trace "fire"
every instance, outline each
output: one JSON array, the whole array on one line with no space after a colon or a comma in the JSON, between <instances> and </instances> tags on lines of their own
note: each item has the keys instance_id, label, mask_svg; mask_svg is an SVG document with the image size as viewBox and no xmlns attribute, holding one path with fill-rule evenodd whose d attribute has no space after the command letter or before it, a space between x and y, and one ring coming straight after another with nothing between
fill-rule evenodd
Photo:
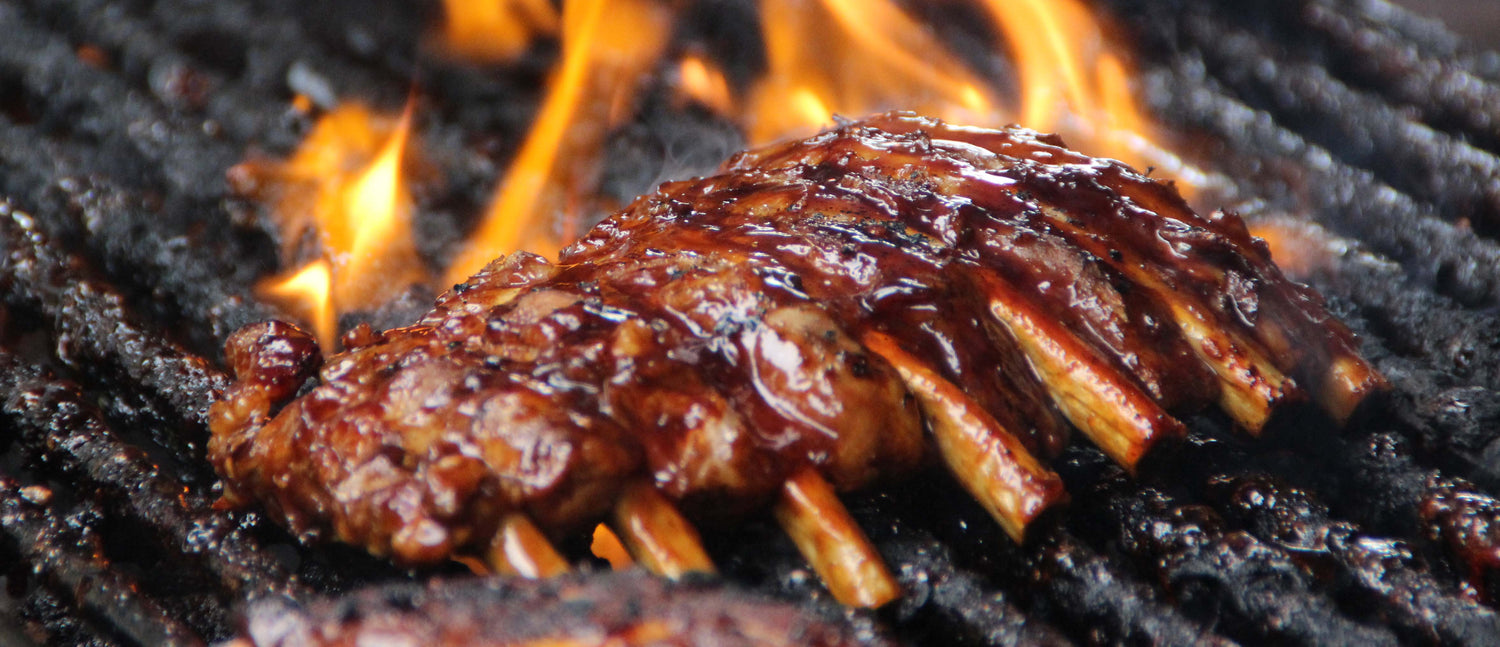
<instances>
[{"instance_id":1,"label":"fire","mask_svg":"<svg viewBox=\"0 0 1500 647\"><path fill-rule=\"evenodd\" d=\"M496 256L522 249L549 256L581 231L579 201L596 192L599 156L610 128L626 118L640 78L658 61L670 31L672 11L659 0L569 0L563 7L562 58L529 136L515 158L478 230L459 257L448 267L447 281L459 283Z\"/></svg>"},{"instance_id":2,"label":"fire","mask_svg":"<svg viewBox=\"0 0 1500 647\"><path fill-rule=\"evenodd\" d=\"M259 291L263 298L280 303L300 319L312 325L320 344L329 349L336 333L337 318L333 308L331 294L332 274L329 262L324 259L316 259L282 279L273 279L260 286Z\"/></svg>"},{"instance_id":3,"label":"fire","mask_svg":"<svg viewBox=\"0 0 1500 647\"><path fill-rule=\"evenodd\" d=\"M996 54L1012 61L1015 86L972 69L933 29L903 9L914 5L896 0L759 0L765 58L761 76L741 86L732 83L700 42L673 42L674 20L682 3L671 0L563 0L560 12L552 0L445 0L444 48L471 60L491 61L515 58L539 36L560 34L560 52L533 126L510 165L472 237L444 272L447 284L460 282L495 257L521 249L550 256L580 233L589 215L602 210L598 193L603 153L611 131L634 116L638 91L659 76L681 105L691 102L737 123L751 145L808 134L832 124L836 116L859 117L883 110L906 109L960 123L991 126L1013 123L1059 133L1080 150L1162 170L1188 191L1204 177L1159 144L1132 91L1132 73L1125 58L1111 50L1100 21L1080 0L965 0L991 19L999 37ZM424 276L409 235L410 195L399 178L408 125L384 126L366 110L353 105L325 116L298 154L275 173L289 183L315 187L279 200L286 264L302 260L311 237L326 265L328 312L371 306ZM332 337L332 326L318 315L321 336Z\"/></svg>"},{"instance_id":4,"label":"fire","mask_svg":"<svg viewBox=\"0 0 1500 647\"><path fill-rule=\"evenodd\" d=\"M888 0L762 0L761 9L767 60L767 74L755 84L741 122L752 145L794 136L805 135L832 124L835 115L857 117L888 109L908 109L962 123L989 123L996 120L995 103L984 81L966 70L966 66L946 50L936 36Z\"/></svg>"},{"instance_id":5,"label":"fire","mask_svg":"<svg viewBox=\"0 0 1500 647\"><path fill-rule=\"evenodd\" d=\"M680 96L698 103L720 114L728 114L733 110L734 98L728 82L721 71L710 62L698 55L687 55L679 63L676 76L677 90Z\"/></svg>"},{"instance_id":6,"label":"fire","mask_svg":"<svg viewBox=\"0 0 1500 647\"><path fill-rule=\"evenodd\" d=\"M617 535L607 526L601 523L597 525L593 533L590 549L595 556L608 561L613 569L620 570L631 567L635 562Z\"/></svg>"},{"instance_id":7,"label":"fire","mask_svg":"<svg viewBox=\"0 0 1500 647\"><path fill-rule=\"evenodd\" d=\"M340 313L379 306L414 284L428 280L415 248L409 225L414 202L401 172L410 134L410 108L399 120L381 119L362 106L350 104L325 115L289 161L244 170L267 182L275 194L274 215L283 232L283 262L292 263L312 252L317 258L287 276L268 280L261 288L264 296L303 316L312 324L321 343L331 347L337 333L336 319Z\"/></svg>"},{"instance_id":8,"label":"fire","mask_svg":"<svg viewBox=\"0 0 1500 647\"><path fill-rule=\"evenodd\" d=\"M1066 133L1073 144L1092 154L1118 158L1138 166L1146 165L1181 170L1181 164L1155 144L1146 119L1130 91L1128 70L1122 60L1108 49L1101 24L1079 0L985 0L984 5L1010 45L1011 58L1017 70L1020 103L1017 121L1032 129Z\"/></svg>"},{"instance_id":9,"label":"fire","mask_svg":"<svg viewBox=\"0 0 1500 647\"><path fill-rule=\"evenodd\" d=\"M1319 272L1327 271L1341 258L1353 253L1354 249L1350 243L1307 221L1283 215L1263 217L1248 224L1251 234L1265 242L1272 258L1279 268L1289 277L1299 281L1307 281Z\"/></svg>"},{"instance_id":10,"label":"fire","mask_svg":"<svg viewBox=\"0 0 1500 647\"><path fill-rule=\"evenodd\" d=\"M513 60L522 54L536 37L555 34L559 26L560 18L550 0L444 0L445 20L442 45L452 56L478 62L496 62Z\"/></svg>"}]
</instances>

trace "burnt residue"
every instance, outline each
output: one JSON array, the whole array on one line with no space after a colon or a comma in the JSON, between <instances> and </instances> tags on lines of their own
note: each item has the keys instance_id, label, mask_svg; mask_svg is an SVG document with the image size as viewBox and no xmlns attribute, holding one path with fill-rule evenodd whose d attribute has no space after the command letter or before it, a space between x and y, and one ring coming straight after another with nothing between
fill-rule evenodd
<instances>
[{"instance_id":1,"label":"burnt residue","mask_svg":"<svg viewBox=\"0 0 1500 647\"><path fill-rule=\"evenodd\" d=\"M9 478L0 478L0 539L4 550L39 565L33 574L56 594L65 597L107 626L102 630L84 621L70 633L82 642L91 638L107 640L118 635L135 644L181 647L199 647L206 644L196 631L153 600L136 594L140 585L135 579L112 568L102 549L100 540L90 521L99 517L98 513L82 510L70 515L61 514L48 505L53 495L47 487L38 485L24 486Z\"/></svg>"},{"instance_id":2,"label":"burnt residue","mask_svg":"<svg viewBox=\"0 0 1500 647\"><path fill-rule=\"evenodd\" d=\"M849 647L860 645L883 647L894 645L878 629L846 621L837 607L815 603L791 604L701 579L670 583L635 569L625 572L561 576L541 583L501 579L435 580L427 584L404 584L360 591L341 598L303 602L269 601L251 607L243 620L243 635L250 645L341 645L372 635L433 645L498 645L605 640L620 647L674 643L702 645Z\"/></svg>"},{"instance_id":3,"label":"burnt residue","mask_svg":"<svg viewBox=\"0 0 1500 647\"><path fill-rule=\"evenodd\" d=\"M1267 475L1227 476L1214 482L1211 495L1230 522L1246 528L1267 542L1286 551L1290 558L1328 582L1346 606L1378 609L1375 618L1391 625L1404 639L1429 643L1482 645L1500 633L1500 616L1477 600L1445 582L1444 573L1433 573L1409 542L1367 534L1358 525L1333 517L1328 508L1306 491ZM1451 506L1435 503L1432 513L1455 513ZM1434 501L1448 493L1434 493Z\"/></svg>"}]
</instances>

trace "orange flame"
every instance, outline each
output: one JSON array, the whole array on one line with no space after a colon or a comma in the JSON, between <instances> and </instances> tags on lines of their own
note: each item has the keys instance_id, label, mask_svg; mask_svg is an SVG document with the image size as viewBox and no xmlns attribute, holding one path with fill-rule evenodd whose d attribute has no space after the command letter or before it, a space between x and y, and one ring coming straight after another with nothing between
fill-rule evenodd
<instances>
[{"instance_id":1,"label":"orange flame","mask_svg":"<svg viewBox=\"0 0 1500 647\"><path fill-rule=\"evenodd\" d=\"M1187 182L1178 186L1185 190L1202 178L1175 156L1157 144L1148 119L1135 100L1130 87L1130 72L1119 56L1110 51L1100 21L1078 0L983 0L986 7L1008 42L1018 76L1019 124L1038 130L1063 133L1071 144L1092 154L1117 158L1134 165L1161 168Z\"/></svg>"},{"instance_id":2,"label":"orange flame","mask_svg":"<svg viewBox=\"0 0 1500 647\"><path fill-rule=\"evenodd\" d=\"M682 97L698 103L720 114L730 114L734 107L733 96L728 83L721 70L705 59L696 55L687 55L679 62L676 76L677 90Z\"/></svg>"},{"instance_id":3,"label":"orange flame","mask_svg":"<svg viewBox=\"0 0 1500 647\"><path fill-rule=\"evenodd\" d=\"M595 556L609 562L612 569L617 570L627 569L633 565L634 561L617 535L606 525L601 523L597 525L593 533L590 549Z\"/></svg>"},{"instance_id":4,"label":"orange flame","mask_svg":"<svg viewBox=\"0 0 1500 647\"><path fill-rule=\"evenodd\" d=\"M805 135L832 124L833 115L856 117L883 110L908 109L964 123L987 123L995 121L994 102L983 81L970 74L931 32L888 0L762 0L762 12L768 71L752 90L750 102L742 121L752 145L792 136Z\"/></svg>"},{"instance_id":5,"label":"orange flame","mask_svg":"<svg viewBox=\"0 0 1500 647\"><path fill-rule=\"evenodd\" d=\"M558 28L559 17L550 0L444 0L445 20L442 44L449 53L455 57L478 62L495 62L513 60L523 53L536 37L555 34Z\"/></svg>"},{"instance_id":6,"label":"orange flame","mask_svg":"<svg viewBox=\"0 0 1500 647\"><path fill-rule=\"evenodd\" d=\"M1272 215L1263 217L1247 223L1251 234L1264 241L1273 260L1288 277L1301 281L1310 280L1316 274L1334 267L1336 262L1354 252L1354 248L1347 240L1341 239L1315 224L1285 215Z\"/></svg>"},{"instance_id":7,"label":"orange flame","mask_svg":"<svg viewBox=\"0 0 1500 647\"><path fill-rule=\"evenodd\" d=\"M396 124L377 118L363 106L348 105L324 116L291 159L267 169L250 171L268 177L278 194L274 212L283 232L283 261L294 262L311 240L319 258L286 276L270 279L262 285L263 295L308 319L324 347L330 347L337 333L336 320L339 313L381 305L413 284L426 281L425 271L417 256L409 224L414 202L401 173L410 130L410 107Z\"/></svg>"},{"instance_id":8,"label":"orange flame","mask_svg":"<svg viewBox=\"0 0 1500 647\"><path fill-rule=\"evenodd\" d=\"M1122 58L1109 50L1101 24L1080 0L968 0L986 9L1003 35L1016 66L1015 98L1007 100L993 82L966 67L928 27L906 13L898 0L760 0L766 53L766 72L739 98L715 63L693 53L680 54L670 77L678 96L737 120L752 145L805 134L830 125L835 114L855 117L890 109L907 109L957 122L993 126L1013 120L1039 130L1060 132L1078 149L1168 171L1189 188L1204 177L1155 142L1151 125L1131 94L1131 72ZM610 130L632 115L637 88L667 48L676 3L671 0L563 0L560 16L552 0L446 0L445 45L454 53L478 60L503 60L519 54L537 36L561 32L561 54L537 117L474 235L446 270L445 280L458 283L496 256L522 249L551 256L580 232L584 213L597 199L601 154ZM380 145L367 113L355 108L330 114L281 173L298 181L318 183L313 201L316 219L287 218L287 259L314 229L325 259L330 313L367 304L421 273L406 230L410 199L399 179L405 124ZM368 267L376 258L396 269L395 280ZM350 160L359 160L359 178L351 177ZM376 219L354 221L352 213Z\"/></svg>"},{"instance_id":9,"label":"orange flame","mask_svg":"<svg viewBox=\"0 0 1500 647\"><path fill-rule=\"evenodd\" d=\"M332 275L328 261L320 258L309 263L284 278L265 281L258 289L262 297L281 304L299 318L311 325L320 344L326 349L331 349L337 326L336 315L332 306L331 289Z\"/></svg>"},{"instance_id":10,"label":"orange flame","mask_svg":"<svg viewBox=\"0 0 1500 647\"><path fill-rule=\"evenodd\" d=\"M563 10L562 59L532 130L511 166L480 227L446 272L449 283L460 282L496 256L520 249L551 256L581 229L576 201L595 192L600 152L610 128L626 117L640 77L655 63L666 43L671 24L671 11L658 0L567 0Z\"/></svg>"}]
</instances>

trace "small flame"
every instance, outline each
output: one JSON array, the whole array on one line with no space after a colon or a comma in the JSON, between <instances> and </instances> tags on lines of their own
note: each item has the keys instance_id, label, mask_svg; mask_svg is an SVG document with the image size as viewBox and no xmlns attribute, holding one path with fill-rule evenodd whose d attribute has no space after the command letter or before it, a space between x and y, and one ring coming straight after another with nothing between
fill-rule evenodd
<instances>
[{"instance_id":1,"label":"small flame","mask_svg":"<svg viewBox=\"0 0 1500 647\"><path fill-rule=\"evenodd\" d=\"M268 180L277 194L274 215L283 230L283 261L290 264L306 254L309 245L318 257L286 278L272 279L262 287L266 297L304 315L312 324L321 343L330 348L336 334L336 319L341 312L378 306L412 285L427 280L409 229L413 200L401 173L411 126L410 106L397 123L375 117L366 107L350 104L325 115L289 161L249 171Z\"/></svg>"},{"instance_id":2,"label":"small flame","mask_svg":"<svg viewBox=\"0 0 1500 647\"><path fill-rule=\"evenodd\" d=\"M454 57L477 62L497 62L513 60L523 54L536 37L556 34L560 19L550 0L444 0L445 17L443 46Z\"/></svg>"},{"instance_id":3,"label":"small flame","mask_svg":"<svg viewBox=\"0 0 1500 647\"><path fill-rule=\"evenodd\" d=\"M336 316L332 306L331 291L332 276L329 263L324 259L317 259L286 276L265 281L258 289L262 297L280 303L295 316L313 326L316 337L324 348L330 348L336 333Z\"/></svg>"},{"instance_id":4,"label":"small flame","mask_svg":"<svg viewBox=\"0 0 1500 647\"><path fill-rule=\"evenodd\" d=\"M1130 87L1130 73L1123 60L1110 51L1100 21L1078 0L983 0L986 7L1008 42L1017 72L1020 100L1018 123L1037 130L1064 133L1070 143L1092 154L1117 158L1137 166L1161 168L1187 182L1178 184L1185 191L1203 177L1161 146L1151 132L1150 121L1136 102Z\"/></svg>"},{"instance_id":5,"label":"small flame","mask_svg":"<svg viewBox=\"0 0 1500 647\"><path fill-rule=\"evenodd\" d=\"M1346 240L1341 239L1315 224L1286 215L1263 216L1247 224L1251 234L1265 243L1272 258L1280 270L1293 280L1308 281L1319 272L1326 271L1351 253L1352 245Z\"/></svg>"},{"instance_id":6,"label":"small flame","mask_svg":"<svg viewBox=\"0 0 1500 647\"><path fill-rule=\"evenodd\" d=\"M909 109L962 123L988 123L995 120L994 102L981 80L969 73L960 61L948 54L937 37L888 0L762 0L768 72L752 89L750 103L742 121L751 144L760 144L787 137L805 135L832 124L834 114L855 117L889 109Z\"/></svg>"},{"instance_id":7,"label":"small flame","mask_svg":"<svg viewBox=\"0 0 1500 647\"><path fill-rule=\"evenodd\" d=\"M608 561L614 570L622 570L630 568L635 562L617 535L607 526L601 523L597 525L594 531L590 548L592 553L597 557Z\"/></svg>"},{"instance_id":8,"label":"small flame","mask_svg":"<svg viewBox=\"0 0 1500 647\"><path fill-rule=\"evenodd\" d=\"M734 100L728 82L721 70L705 59L696 55L687 55L679 62L676 77L678 91L681 96L704 106L719 114L729 114L733 110Z\"/></svg>"},{"instance_id":9,"label":"small flame","mask_svg":"<svg viewBox=\"0 0 1500 647\"><path fill-rule=\"evenodd\" d=\"M627 117L640 78L654 65L664 47L671 28L671 11L660 0L568 0L563 8L562 59L531 132L511 166L478 230L446 272L449 283L458 283L497 256L520 249L551 256L581 230L578 198L596 193L599 158L609 129Z\"/></svg>"}]
</instances>

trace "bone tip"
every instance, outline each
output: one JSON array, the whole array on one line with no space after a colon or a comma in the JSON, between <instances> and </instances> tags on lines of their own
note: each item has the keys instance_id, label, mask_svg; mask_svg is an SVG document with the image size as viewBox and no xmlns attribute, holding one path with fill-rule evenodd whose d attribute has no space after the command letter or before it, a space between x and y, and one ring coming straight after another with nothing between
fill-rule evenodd
<instances>
[{"instance_id":1,"label":"bone tip","mask_svg":"<svg viewBox=\"0 0 1500 647\"><path fill-rule=\"evenodd\" d=\"M1363 359L1355 355L1344 355L1334 359L1325 374L1318 398L1322 407L1341 427L1347 425L1364 403L1373 395L1389 391L1391 387L1389 381Z\"/></svg>"},{"instance_id":2,"label":"bone tip","mask_svg":"<svg viewBox=\"0 0 1500 647\"><path fill-rule=\"evenodd\" d=\"M901 588L878 552L838 498L832 486L813 470L804 470L786 482L774 513L784 530L819 575L834 598L846 606L864 608L879 608L901 597Z\"/></svg>"},{"instance_id":3,"label":"bone tip","mask_svg":"<svg viewBox=\"0 0 1500 647\"><path fill-rule=\"evenodd\" d=\"M1067 506L1072 500L1060 476L1049 472L1044 480L1037 483L1031 490L1034 494L1028 500L1017 506L1014 513L996 517L1002 528L1013 541L1019 545L1026 542L1030 529L1034 527L1037 519L1053 511Z\"/></svg>"},{"instance_id":4,"label":"bone tip","mask_svg":"<svg viewBox=\"0 0 1500 647\"><path fill-rule=\"evenodd\" d=\"M648 484L636 484L626 488L615 508L615 528L631 556L646 569L670 579L679 579L691 573L715 574L716 568L703 546L698 531L681 513L674 504Z\"/></svg>"},{"instance_id":5,"label":"bone tip","mask_svg":"<svg viewBox=\"0 0 1500 647\"><path fill-rule=\"evenodd\" d=\"M503 518L486 556L486 565L495 572L521 576L530 579L545 579L566 573L571 570L570 566L548 539L526 515L512 512Z\"/></svg>"},{"instance_id":6,"label":"bone tip","mask_svg":"<svg viewBox=\"0 0 1500 647\"><path fill-rule=\"evenodd\" d=\"M1162 413L1140 427L1142 433L1132 436L1122 434L1112 446L1105 448L1115 461L1133 475L1142 459L1149 454L1164 441L1171 439L1179 440L1187 436L1186 426L1175 417Z\"/></svg>"}]
</instances>

